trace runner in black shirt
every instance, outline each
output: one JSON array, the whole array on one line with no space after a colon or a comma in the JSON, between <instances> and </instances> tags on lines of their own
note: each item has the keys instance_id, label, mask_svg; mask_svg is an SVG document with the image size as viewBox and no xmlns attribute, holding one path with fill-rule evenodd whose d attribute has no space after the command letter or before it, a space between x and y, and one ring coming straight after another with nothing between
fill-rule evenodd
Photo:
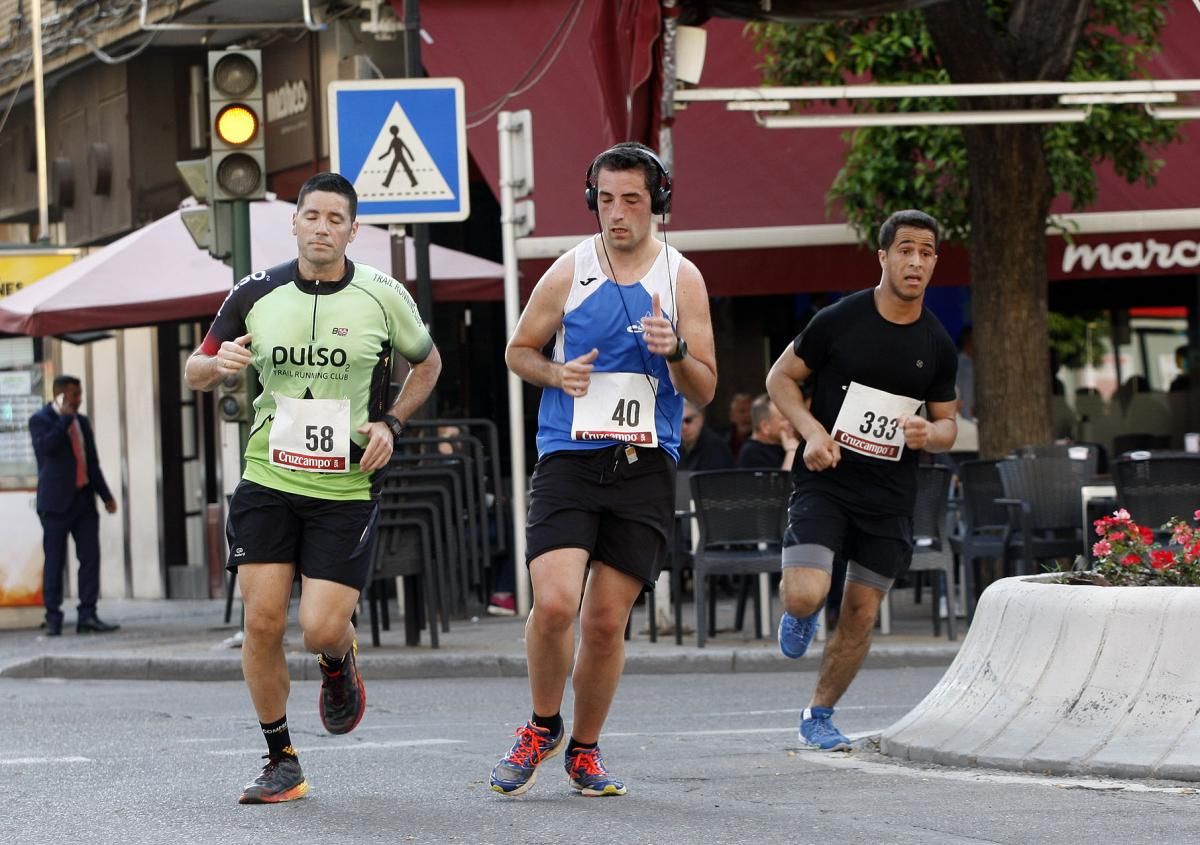
<instances>
[{"instance_id":1,"label":"runner in black shirt","mask_svg":"<svg viewBox=\"0 0 1200 845\"><path fill-rule=\"evenodd\" d=\"M883 273L877 287L856 293L819 312L773 366L766 381L770 396L804 441L803 460L796 462L794 487L784 544L781 595L785 610L779 629L780 650L789 658L803 655L817 627L817 616L830 589L833 557L843 553L849 562L839 625L826 646L816 690L801 718L800 739L810 746L826 750L849 749L849 741L831 722L833 708L861 668L879 607L894 579L908 570L912 549L912 511L916 485L916 450L947 451L954 442L956 350L944 328L922 304L937 258L938 232L936 220L918 210L895 212L880 228L878 257ZM805 407L798 381L815 380L811 410ZM916 413L924 404L926 416Z\"/></svg>"}]
</instances>

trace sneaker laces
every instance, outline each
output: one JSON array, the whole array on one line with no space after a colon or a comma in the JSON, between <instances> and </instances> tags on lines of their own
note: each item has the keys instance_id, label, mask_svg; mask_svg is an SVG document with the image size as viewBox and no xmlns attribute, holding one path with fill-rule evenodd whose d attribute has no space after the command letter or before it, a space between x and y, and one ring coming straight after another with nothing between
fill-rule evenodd
<instances>
[{"instance_id":1,"label":"sneaker laces","mask_svg":"<svg viewBox=\"0 0 1200 845\"><path fill-rule=\"evenodd\" d=\"M571 763L573 774L581 774L594 776L598 775L603 776L607 774L600 757L598 747L589 749L582 749L572 754Z\"/></svg>"},{"instance_id":2,"label":"sneaker laces","mask_svg":"<svg viewBox=\"0 0 1200 845\"><path fill-rule=\"evenodd\" d=\"M508 755L508 759L515 764L525 767L538 764L543 754L543 750L541 741L544 736L548 737L549 733L548 729L540 728L531 724L527 723L517 729L514 734L518 740Z\"/></svg>"},{"instance_id":3,"label":"sneaker laces","mask_svg":"<svg viewBox=\"0 0 1200 845\"><path fill-rule=\"evenodd\" d=\"M262 759L268 760L256 781L266 782L271 778L282 761L282 757L273 756L269 753L264 755Z\"/></svg>"}]
</instances>

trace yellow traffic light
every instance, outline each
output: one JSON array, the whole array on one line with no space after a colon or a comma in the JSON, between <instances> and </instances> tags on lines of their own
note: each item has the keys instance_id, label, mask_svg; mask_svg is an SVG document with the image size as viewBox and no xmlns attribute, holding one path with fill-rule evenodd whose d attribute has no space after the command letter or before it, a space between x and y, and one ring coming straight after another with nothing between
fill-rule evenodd
<instances>
[{"instance_id":1,"label":"yellow traffic light","mask_svg":"<svg viewBox=\"0 0 1200 845\"><path fill-rule=\"evenodd\" d=\"M240 103L234 103L226 106L218 113L214 128L219 139L225 143L234 146L243 146L256 138L259 131L259 120L257 114L246 106Z\"/></svg>"}]
</instances>

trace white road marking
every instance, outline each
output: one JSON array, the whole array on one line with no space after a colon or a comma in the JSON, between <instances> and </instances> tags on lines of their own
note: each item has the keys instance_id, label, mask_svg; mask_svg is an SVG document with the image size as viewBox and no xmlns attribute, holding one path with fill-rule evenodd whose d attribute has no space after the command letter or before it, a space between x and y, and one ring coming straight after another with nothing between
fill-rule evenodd
<instances>
[{"instance_id":1,"label":"white road marking","mask_svg":"<svg viewBox=\"0 0 1200 845\"><path fill-rule=\"evenodd\" d=\"M786 708L782 709L733 711L696 714L696 718L709 717L731 717L788 714L789 715L798 715L803 708ZM909 704L896 704L848 706L840 705L836 707L836 712L840 713L848 711L886 711L897 710L907 712L915 706L916 702Z\"/></svg>"},{"instance_id":2,"label":"white road marking","mask_svg":"<svg viewBox=\"0 0 1200 845\"><path fill-rule=\"evenodd\" d=\"M42 765L88 763L93 762L90 758L74 756L75 757L32 757L0 759L0 765Z\"/></svg>"},{"instance_id":3,"label":"white road marking","mask_svg":"<svg viewBox=\"0 0 1200 845\"><path fill-rule=\"evenodd\" d=\"M757 734L780 733L796 733L796 727L787 727L785 728L755 728L712 730L678 731L649 731L627 732L605 732L604 737L663 737L678 736L683 737Z\"/></svg>"},{"instance_id":4,"label":"white road marking","mask_svg":"<svg viewBox=\"0 0 1200 845\"><path fill-rule=\"evenodd\" d=\"M316 752L352 751L385 749L407 747L454 744L467 744L466 740L435 738L416 740L402 740L383 742L364 742L349 744L304 746L301 750L305 755ZM243 755L247 753L245 748L238 749L216 750L207 752L208 754L224 756Z\"/></svg>"}]
</instances>

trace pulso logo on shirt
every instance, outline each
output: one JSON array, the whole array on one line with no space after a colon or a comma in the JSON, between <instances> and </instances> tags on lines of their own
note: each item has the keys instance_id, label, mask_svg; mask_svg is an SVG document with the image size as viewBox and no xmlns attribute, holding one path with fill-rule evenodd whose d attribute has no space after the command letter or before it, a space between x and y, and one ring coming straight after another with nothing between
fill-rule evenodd
<instances>
[{"instance_id":1,"label":"pulso logo on shirt","mask_svg":"<svg viewBox=\"0 0 1200 845\"><path fill-rule=\"evenodd\" d=\"M272 348L272 363L277 368L287 363L296 366L337 367L346 367L348 360L347 352L339 347L307 346L288 347L276 346Z\"/></svg>"}]
</instances>

